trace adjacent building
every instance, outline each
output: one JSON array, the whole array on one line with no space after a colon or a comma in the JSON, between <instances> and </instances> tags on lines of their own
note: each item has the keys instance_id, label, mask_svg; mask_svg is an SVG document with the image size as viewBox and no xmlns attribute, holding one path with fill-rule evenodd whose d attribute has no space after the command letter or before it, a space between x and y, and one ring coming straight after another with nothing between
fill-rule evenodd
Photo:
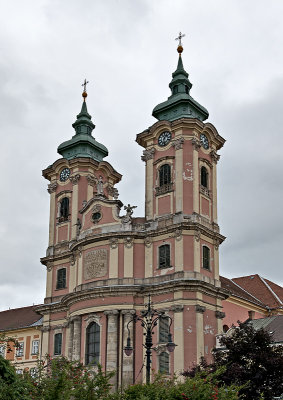
<instances>
[{"instance_id":1,"label":"adjacent building","mask_svg":"<svg viewBox=\"0 0 283 400\"><path fill-rule=\"evenodd\" d=\"M2 334L3 338L10 338L14 340L0 342L0 355L12 362L15 366L18 373L22 373L24 371L29 371L32 373L37 367L37 362L41 355L42 318L35 310L36 306L29 306L0 312L0 335Z\"/></svg>"}]
</instances>

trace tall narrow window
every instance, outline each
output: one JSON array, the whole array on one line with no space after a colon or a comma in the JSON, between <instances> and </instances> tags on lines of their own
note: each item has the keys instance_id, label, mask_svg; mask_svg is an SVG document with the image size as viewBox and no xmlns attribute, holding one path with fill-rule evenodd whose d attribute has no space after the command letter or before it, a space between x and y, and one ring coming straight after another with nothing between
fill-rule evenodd
<instances>
[{"instance_id":1,"label":"tall narrow window","mask_svg":"<svg viewBox=\"0 0 283 400\"><path fill-rule=\"evenodd\" d=\"M185 85L185 93L188 94L189 94L189 89L187 85Z\"/></svg>"},{"instance_id":2,"label":"tall narrow window","mask_svg":"<svg viewBox=\"0 0 283 400\"><path fill-rule=\"evenodd\" d=\"M169 164L165 164L161 166L159 172L159 185L160 187L167 184L171 183L171 169Z\"/></svg>"},{"instance_id":3,"label":"tall narrow window","mask_svg":"<svg viewBox=\"0 0 283 400\"><path fill-rule=\"evenodd\" d=\"M171 245L167 244L159 247L159 268L166 268L170 267L170 246Z\"/></svg>"},{"instance_id":4,"label":"tall narrow window","mask_svg":"<svg viewBox=\"0 0 283 400\"><path fill-rule=\"evenodd\" d=\"M24 342L19 342L17 346L16 356L18 357L22 357L24 353Z\"/></svg>"},{"instance_id":5,"label":"tall narrow window","mask_svg":"<svg viewBox=\"0 0 283 400\"><path fill-rule=\"evenodd\" d=\"M98 324L94 322L93 322L87 327L86 332L86 355L85 359L86 361L86 365L91 364L96 364L99 362L100 348L100 328Z\"/></svg>"},{"instance_id":6,"label":"tall narrow window","mask_svg":"<svg viewBox=\"0 0 283 400\"><path fill-rule=\"evenodd\" d=\"M54 355L61 355L62 345L62 333L58 333L54 335Z\"/></svg>"},{"instance_id":7,"label":"tall narrow window","mask_svg":"<svg viewBox=\"0 0 283 400\"><path fill-rule=\"evenodd\" d=\"M166 352L162 352L159 356L159 371L160 373L169 374L169 354Z\"/></svg>"},{"instance_id":8,"label":"tall narrow window","mask_svg":"<svg viewBox=\"0 0 283 400\"><path fill-rule=\"evenodd\" d=\"M210 250L207 246L203 246L202 250L203 262L203 268L204 268L209 270L210 268Z\"/></svg>"},{"instance_id":9,"label":"tall narrow window","mask_svg":"<svg viewBox=\"0 0 283 400\"><path fill-rule=\"evenodd\" d=\"M201 185L207 188L208 188L208 174L207 170L203 165L201 168Z\"/></svg>"},{"instance_id":10,"label":"tall narrow window","mask_svg":"<svg viewBox=\"0 0 283 400\"><path fill-rule=\"evenodd\" d=\"M178 92L178 87L176 84L173 88L173 94L177 94Z\"/></svg>"},{"instance_id":11,"label":"tall narrow window","mask_svg":"<svg viewBox=\"0 0 283 400\"><path fill-rule=\"evenodd\" d=\"M39 340L33 340L32 343L32 349L31 354L38 354L39 350Z\"/></svg>"},{"instance_id":12,"label":"tall narrow window","mask_svg":"<svg viewBox=\"0 0 283 400\"><path fill-rule=\"evenodd\" d=\"M60 219L64 221L67 220L68 220L69 212L69 198L65 197L61 200L60 205Z\"/></svg>"},{"instance_id":13,"label":"tall narrow window","mask_svg":"<svg viewBox=\"0 0 283 400\"><path fill-rule=\"evenodd\" d=\"M57 278L56 289L61 289L66 288L66 268L62 268L57 270Z\"/></svg>"},{"instance_id":14,"label":"tall narrow window","mask_svg":"<svg viewBox=\"0 0 283 400\"><path fill-rule=\"evenodd\" d=\"M159 319L159 343L166 343L168 342L169 324L169 318L165 316L164 316Z\"/></svg>"},{"instance_id":15,"label":"tall narrow window","mask_svg":"<svg viewBox=\"0 0 283 400\"><path fill-rule=\"evenodd\" d=\"M5 345L0 345L0 356L5 357Z\"/></svg>"}]
</instances>

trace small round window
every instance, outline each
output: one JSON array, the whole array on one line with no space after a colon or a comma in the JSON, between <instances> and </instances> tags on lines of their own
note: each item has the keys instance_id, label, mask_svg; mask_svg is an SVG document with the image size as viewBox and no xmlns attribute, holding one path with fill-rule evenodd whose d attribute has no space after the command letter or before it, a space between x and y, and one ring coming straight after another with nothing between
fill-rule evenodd
<instances>
[{"instance_id":1,"label":"small round window","mask_svg":"<svg viewBox=\"0 0 283 400\"><path fill-rule=\"evenodd\" d=\"M96 223L102 218L102 214L99 212L94 212L92 215L92 219L94 223Z\"/></svg>"}]
</instances>

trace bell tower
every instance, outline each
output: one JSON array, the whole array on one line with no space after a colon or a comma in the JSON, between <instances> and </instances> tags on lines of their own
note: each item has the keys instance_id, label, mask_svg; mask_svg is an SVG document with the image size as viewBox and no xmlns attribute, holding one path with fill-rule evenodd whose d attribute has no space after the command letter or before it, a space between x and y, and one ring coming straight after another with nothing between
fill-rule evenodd
<instances>
[{"instance_id":1,"label":"bell tower","mask_svg":"<svg viewBox=\"0 0 283 400\"><path fill-rule=\"evenodd\" d=\"M172 217L174 222L186 221L194 232L195 241L191 251L194 255L194 261L190 267L195 271L212 272L213 277L219 279L218 266L218 246L225 238L219 234L219 227L217 223L217 184L216 175L217 163L220 157L216 152L224 145L225 141L219 134L212 124L203 122L208 118L208 111L191 97L190 91L192 87L188 74L184 68L182 58L183 47L181 41L182 36L181 32L179 37L177 70L172 74L172 79L169 85L171 94L166 101L155 106L152 115L159 120L152 126L138 135L136 140L144 149L142 159L146 164L145 217L147 221L156 221L165 220Z\"/></svg>"}]
</instances>

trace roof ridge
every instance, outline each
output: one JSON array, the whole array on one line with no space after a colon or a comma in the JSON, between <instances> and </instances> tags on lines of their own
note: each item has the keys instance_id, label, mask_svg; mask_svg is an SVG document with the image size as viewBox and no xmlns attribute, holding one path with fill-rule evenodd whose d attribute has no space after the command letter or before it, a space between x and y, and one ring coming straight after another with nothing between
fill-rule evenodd
<instances>
[{"instance_id":1,"label":"roof ridge","mask_svg":"<svg viewBox=\"0 0 283 400\"><path fill-rule=\"evenodd\" d=\"M266 307L266 303L265 305L261 300L257 298L245 289L235 282L233 280L233 279L237 279L238 278L235 278L231 279L230 279L233 283L245 292L258 301ZM227 279L229 279L228 277Z\"/></svg>"},{"instance_id":2,"label":"roof ridge","mask_svg":"<svg viewBox=\"0 0 283 400\"><path fill-rule=\"evenodd\" d=\"M280 304L283 305L282 301L281 300L277 295L268 284L265 280L264 278L259 275L258 275L261 280L266 286L270 291L271 293Z\"/></svg>"}]
</instances>

